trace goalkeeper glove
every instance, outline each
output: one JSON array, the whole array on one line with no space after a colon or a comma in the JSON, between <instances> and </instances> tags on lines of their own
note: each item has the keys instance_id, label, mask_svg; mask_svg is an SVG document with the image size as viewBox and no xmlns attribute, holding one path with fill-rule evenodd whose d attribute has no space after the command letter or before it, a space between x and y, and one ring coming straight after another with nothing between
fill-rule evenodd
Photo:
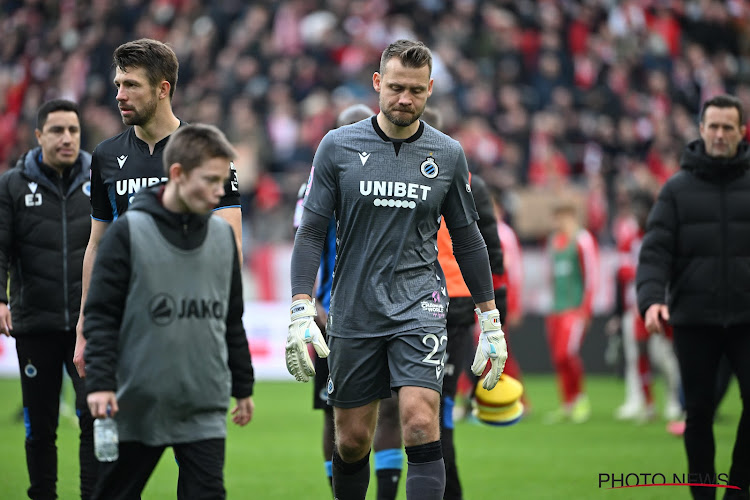
<instances>
[{"instance_id":1,"label":"goalkeeper glove","mask_svg":"<svg viewBox=\"0 0 750 500\"><path fill-rule=\"evenodd\" d=\"M291 315L291 322L289 326L285 353L287 369L294 376L297 381L306 382L315 374L314 364L308 352L307 344L311 343L320 358L326 358L330 351L314 319L317 314L314 301L305 299L293 301L290 309Z\"/></svg>"},{"instance_id":2,"label":"goalkeeper glove","mask_svg":"<svg viewBox=\"0 0 750 500\"><path fill-rule=\"evenodd\" d=\"M491 362L491 368L484 380L482 385L485 389L490 390L496 385L501 375L508 355L506 343L502 329L498 310L494 309L486 312L482 312L477 308L475 311L478 317L481 331L478 344L477 349L471 369L475 375L481 376L484 371L488 360Z\"/></svg>"}]
</instances>

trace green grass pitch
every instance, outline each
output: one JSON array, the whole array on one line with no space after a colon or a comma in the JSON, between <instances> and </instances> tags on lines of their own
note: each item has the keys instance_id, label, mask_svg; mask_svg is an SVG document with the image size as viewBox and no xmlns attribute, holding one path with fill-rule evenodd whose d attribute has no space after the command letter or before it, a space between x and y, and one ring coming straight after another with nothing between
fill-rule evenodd
<instances>
[{"instance_id":1,"label":"green grass pitch","mask_svg":"<svg viewBox=\"0 0 750 500\"><path fill-rule=\"evenodd\" d=\"M645 500L652 499L690 498L687 486L613 489L599 488L599 474L663 474L670 479L673 473L682 474L686 466L682 441L666 433L663 420L640 425L612 420L613 411L623 397L622 381L614 377L588 377L586 384L593 408L592 420L582 425L567 424L545 425L542 416L557 406L557 392L554 377L537 375L525 377L526 387L533 409L516 427L499 428L458 421L455 434L459 468L467 500L490 498ZM256 383L256 412L253 422L245 428L229 425L225 479L229 499L330 499L331 495L324 475L320 449L322 416L311 408L311 385L291 382L261 382ZM0 499L23 500L28 482L24 451L24 426L14 418L20 406L20 383L14 379L0 379L0 456L3 464L0 468ZM62 500L77 498L78 474L75 425L70 419L61 418L58 440L59 469L58 494ZM738 390L734 381L715 427L717 449L716 472L728 472L731 450L741 409ZM144 500L175 498L177 469L171 450L166 451L143 493ZM375 482L372 478L367 499L375 499ZM403 477L398 498L405 499Z\"/></svg>"}]
</instances>

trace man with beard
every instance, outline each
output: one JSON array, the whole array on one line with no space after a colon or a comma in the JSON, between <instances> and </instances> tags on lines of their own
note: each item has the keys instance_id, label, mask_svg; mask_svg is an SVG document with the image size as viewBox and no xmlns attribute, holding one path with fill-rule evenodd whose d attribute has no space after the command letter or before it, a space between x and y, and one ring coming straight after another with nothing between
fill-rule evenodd
<instances>
[{"instance_id":1,"label":"man with beard","mask_svg":"<svg viewBox=\"0 0 750 500\"><path fill-rule=\"evenodd\" d=\"M170 134L185 124L173 112L171 104L177 82L179 63L173 50L164 43L150 39L140 39L120 45L113 54L113 63L116 71L114 81L117 91L116 99L124 124L130 126L126 131L99 144L92 153L91 174L91 232L83 263L82 304L86 301L91 273L101 238L111 223L127 211L135 193L140 189L167 181L162 168L162 155ZM230 162L230 173L223 198L216 209L216 214L228 221L233 229L238 251L241 257L241 213L236 174ZM85 377L83 327L84 315L80 314L78 323L74 362L80 375Z\"/></svg>"},{"instance_id":2,"label":"man with beard","mask_svg":"<svg viewBox=\"0 0 750 500\"><path fill-rule=\"evenodd\" d=\"M443 216L453 239L454 253L476 305L482 331L472 370L481 375L489 359L493 367L483 382L488 389L496 385L508 354L495 303L488 253L476 223L478 218L471 193L466 158L459 143L419 119L432 92L432 55L423 43L401 39L383 50L379 71L373 74L373 87L379 94L379 114L369 119L328 132L315 154L292 257L292 304L286 356L287 367L297 380L306 382L316 373L306 347L311 343L321 357L329 356L328 402L334 407L336 442L332 463L334 496L342 500L365 499L370 474L369 459L380 401L398 391L402 432L408 465L405 489L409 500L443 499L445 485L445 470L439 432L439 409L445 360L447 296L445 279L437 259L436 236ZM329 221L334 214L337 224L337 254L327 330L330 351L314 321L316 310L311 295Z\"/></svg>"},{"instance_id":3,"label":"man with beard","mask_svg":"<svg viewBox=\"0 0 750 500\"><path fill-rule=\"evenodd\" d=\"M396 498L403 465L403 458L399 416L398 400L395 396L383 400L379 409L379 415L373 445L378 500L392 500ZM335 445L334 431L333 408L326 403L328 398L327 389L329 373L327 359L316 356L314 360L313 408L324 410L322 444L327 478L332 487L332 458ZM319 275L316 289L317 325L325 336L325 326L329 310L334 267L336 258L336 218L331 217L321 258ZM349 125L370 118L374 114L369 106L360 103L349 106L342 111L337 118L336 127ZM307 185L305 182L300 189L294 215L294 227L298 228L303 208L302 205Z\"/></svg>"},{"instance_id":4,"label":"man with beard","mask_svg":"<svg viewBox=\"0 0 750 500\"><path fill-rule=\"evenodd\" d=\"M684 438L690 478L695 478L691 491L694 499L713 499L717 489L703 484L728 484L724 498L750 498L750 414L747 407L750 400L750 270L747 263L750 258L750 146L743 140L746 130L741 101L730 95L718 95L702 105L699 125L700 139L687 145L681 159L681 169L663 187L649 216L640 252L636 277L638 306L648 332L664 334L666 321L673 325L675 346L685 398L686 420ZM716 474L713 424L717 375L722 355L727 357L738 380L743 406L728 476L724 473Z\"/></svg>"}]
</instances>

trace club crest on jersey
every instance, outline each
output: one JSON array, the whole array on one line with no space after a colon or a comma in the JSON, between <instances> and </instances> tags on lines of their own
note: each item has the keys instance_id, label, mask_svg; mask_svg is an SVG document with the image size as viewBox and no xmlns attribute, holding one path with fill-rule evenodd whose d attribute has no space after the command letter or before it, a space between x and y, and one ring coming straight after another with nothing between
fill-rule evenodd
<instances>
[{"instance_id":1,"label":"club crest on jersey","mask_svg":"<svg viewBox=\"0 0 750 500\"><path fill-rule=\"evenodd\" d=\"M423 176L429 179L433 179L438 176L439 170L438 165L435 160L432 156L428 156L425 161L422 162L420 166L420 170Z\"/></svg>"},{"instance_id":2,"label":"club crest on jersey","mask_svg":"<svg viewBox=\"0 0 750 500\"><path fill-rule=\"evenodd\" d=\"M36 367L29 361L24 368L24 374L29 378L35 378L38 373L38 371Z\"/></svg>"},{"instance_id":3,"label":"club crest on jersey","mask_svg":"<svg viewBox=\"0 0 750 500\"><path fill-rule=\"evenodd\" d=\"M90 197L91 192L90 181L86 181L82 186L82 192L88 197Z\"/></svg>"},{"instance_id":4,"label":"club crest on jersey","mask_svg":"<svg viewBox=\"0 0 750 500\"><path fill-rule=\"evenodd\" d=\"M238 182L236 173L236 169L233 161L230 161L231 184L232 189L233 193L239 191Z\"/></svg>"}]
</instances>

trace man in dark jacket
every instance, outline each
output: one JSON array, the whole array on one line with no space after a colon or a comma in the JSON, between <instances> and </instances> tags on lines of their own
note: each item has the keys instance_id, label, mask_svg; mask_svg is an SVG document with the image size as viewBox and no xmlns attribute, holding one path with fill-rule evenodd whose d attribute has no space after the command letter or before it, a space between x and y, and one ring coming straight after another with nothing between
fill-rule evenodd
<instances>
[{"instance_id":1,"label":"man in dark jacket","mask_svg":"<svg viewBox=\"0 0 750 500\"><path fill-rule=\"evenodd\" d=\"M72 379L76 394L76 407L81 428L80 461L81 496L89 499L95 479L97 463L93 454L93 421L87 409L83 384L72 363L76 324L80 305L82 262L90 228L89 207L89 171L91 156L80 148L80 124L77 104L64 99L45 102L38 110L35 134L39 145L22 156L14 167L0 177L0 334L11 335L15 338L20 370L26 433L25 445L30 482L28 496L34 499L56 498L57 464L56 440L63 365ZM7 272L10 271L10 298L6 294Z\"/></svg>"},{"instance_id":2,"label":"man in dark jacket","mask_svg":"<svg viewBox=\"0 0 750 500\"><path fill-rule=\"evenodd\" d=\"M750 481L750 414L747 409L750 396L750 231L750 146L742 140L746 130L741 103L734 96L721 95L711 99L702 106L700 125L701 140L694 141L686 147L681 160L682 169L665 184L650 215L640 254L637 275L637 292L638 306L649 332L663 333L666 321L674 325L674 340L684 389L687 417L684 437L691 483L727 483L738 488L727 488L725 498L747 498ZM715 386L719 362L723 354L727 356L737 376L743 401L743 411L739 425L729 475L716 473L714 467L715 446L712 425ZM692 494L695 499L714 498L716 488L692 486Z\"/></svg>"},{"instance_id":3,"label":"man in dark jacket","mask_svg":"<svg viewBox=\"0 0 750 500\"><path fill-rule=\"evenodd\" d=\"M460 376L470 368L475 347L475 322L474 303L468 288L464 281L454 254L449 232L442 222L438 234L438 259L445 276L450 303L446 316L448 341L446 351L445 371L441 401L440 419L441 441L446 471L446 487L443 500L459 500L463 498L460 480L458 473L454 440L453 410ZM469 183L479 218L477 224L481 234L486 243L495 288L495 302L500 314L501 321L504 322L506 309L505 287L499 288L500 277L504 274L502 253L491 194L484 180L476 174L470 174ZM479 377L471 374L470 378L475 384Z\"/></svg>"},{"instance_id":4,"label":"man in dark jacket","mask_svg":"<svg viewBox=\"0 0 750 500\"><path fill-rule=\"evenodd\" d=\"M210 214L223 195L234 152L224 135L212 125L186 125L173 132L162 156L168 184L144 189L135 196L129 211L115 222L102 238L93 270L90 289L85 306L86 380L89 407L94 418L115 417L119 430L119 459L101 465L94 498L110 500L138 498L166 446L172 446L180 466L177 498L225 498L223 475L227 412L230 395L236 397L233 422L245 426L252 418L253 371L246 335L242 323L243 303L238 251L230 224Z\"/></svg>"}]
</instances>

